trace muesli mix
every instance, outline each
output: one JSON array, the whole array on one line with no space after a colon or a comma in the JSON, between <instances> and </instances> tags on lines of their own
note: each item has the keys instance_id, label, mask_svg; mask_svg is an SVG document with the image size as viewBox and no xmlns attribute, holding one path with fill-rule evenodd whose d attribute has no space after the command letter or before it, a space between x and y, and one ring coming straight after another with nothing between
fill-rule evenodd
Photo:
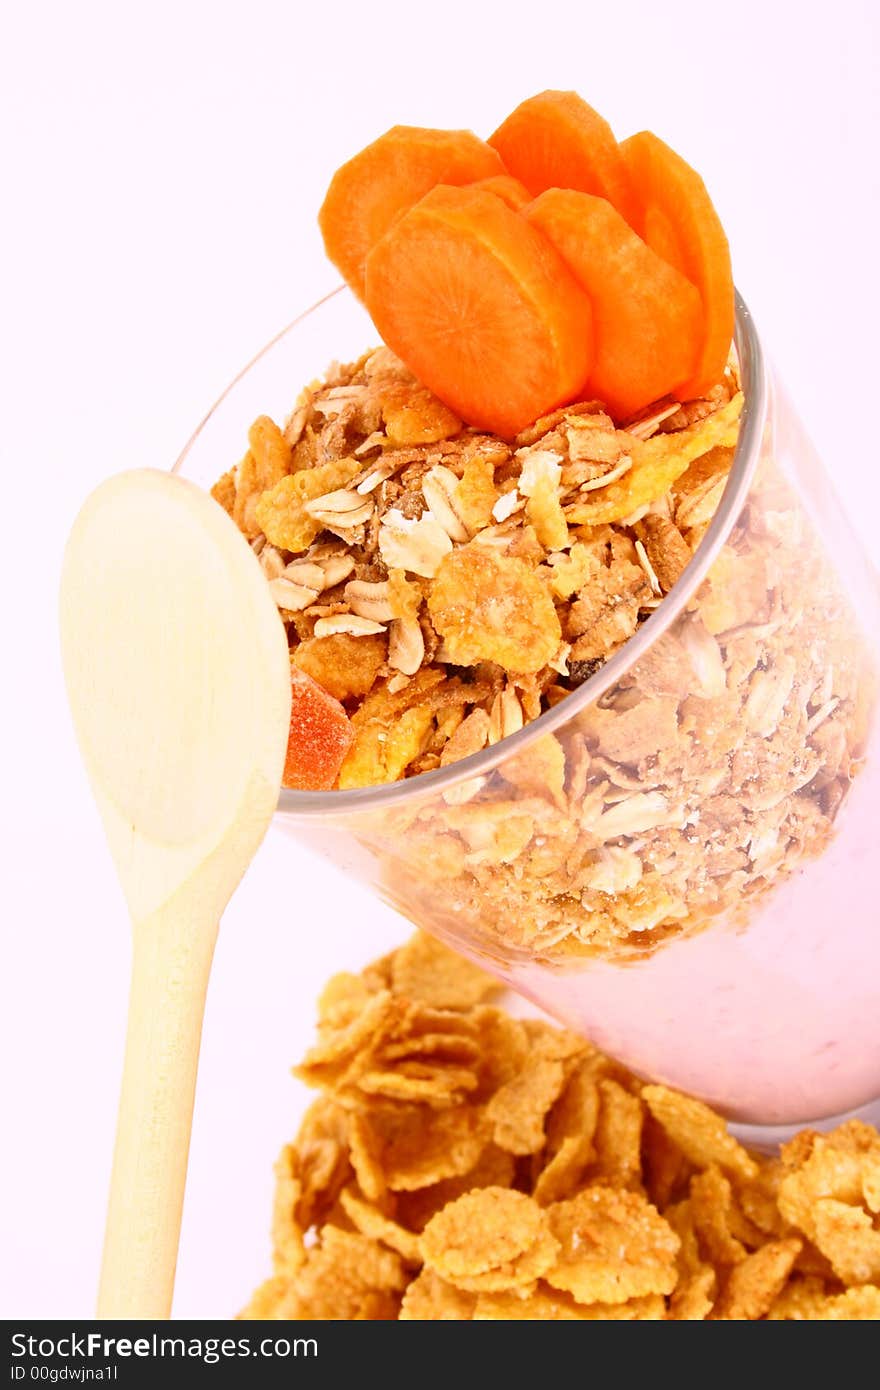
<instances>
[{"instance_id":1,"label":"muesli mix","mask_svg":"<svg viewBox=\"0 0 880 1390\"><path fill-rule=\"evenodd\" d=\"M517 1018L490 1001L498 982L421 933L359 974L336 974L320 997L317 1039L296 1074L321 1092L304 1117L298 1137L278 1157L272 1229L273 1275L256 1290L241 1318L286 1320L875 1320L880 1318L880 1134L855 1119L824 1135L804 1129L774 1157L748 1152L709 1107L665 1086L644 1084L581 1038L535 1018Z\"/></svg>"},{"instance_id":2,"label":"muesli mix","mask_svg":"<svg viewBox=\"0 0 880 1390\"><path fill-rule=\"evenodd\" d=\"M465 426L383 347L306 388L283 429L264 416L251 427L248 453L213 489L257 552L288 634L294 683L315 684L329 712L311 738L302 724L288 761L287 785L345 789L379 785L443 767L496 743L564 700L631 638L682 575L715 513L731 467L743 401L734 361L707 396L682 404L667 398L625 425L616 425L599 402L579 401L535 422L510 442ZM748 901L823 849L862 756L875 692L867 656L854 644L846 599L802 511L770 456L765 458L726 543L682 616L600 699L483 776L381 813L366 838L387 848L387 891L415 919L475 932L488 948L561 962L584 954L639 955Z\"/></svg>"}]
</instances>

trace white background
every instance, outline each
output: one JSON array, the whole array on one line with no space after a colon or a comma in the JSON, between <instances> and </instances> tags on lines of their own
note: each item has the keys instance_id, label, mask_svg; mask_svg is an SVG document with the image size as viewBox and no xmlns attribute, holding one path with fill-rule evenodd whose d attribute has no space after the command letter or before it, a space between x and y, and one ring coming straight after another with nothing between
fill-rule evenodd
<instances>
[{"instance_id":1,"label":"white background","mask_svg":"<svg viewBox=\"0 0 880 1390\"><path fill-rule=\"evenodd\" d=\"M128 945L125 912L73 745L59 672L55 608L61 546L77 507L96 482L123 467L168 466L213 397L267 339L336 279L324 261L314 217L330 173L345 156L395 122L472 127L486 135L521 98L546 86L575 87L624 135L650 125L703 172L731 237L737 279L867 545L877 545L880 189L880 9L874 0L740 0L734 3L460 3L190 3L31 3L8 6L0 42L0 286L3 539L2 813L4 954L0 1008L3 1109L0 1317L88 1316L96 1282L124 1020ZM207 1015L175 1310L178 1316L229 1316L267 1269L271 1164L306 1098L286 1070L308 1042L316 993L333 968L356 966L406 934L404 923L271 832L223 923Z\"/></svg>"}]
</instances>

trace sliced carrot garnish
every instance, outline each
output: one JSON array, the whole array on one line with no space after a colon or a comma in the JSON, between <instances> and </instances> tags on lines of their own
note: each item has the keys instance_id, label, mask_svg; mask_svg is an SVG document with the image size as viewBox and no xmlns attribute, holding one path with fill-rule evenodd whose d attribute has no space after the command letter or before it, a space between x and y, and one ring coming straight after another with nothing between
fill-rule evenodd
<instances>
[{"instance_id":1,"label":"sliced carrot garnish","mask_svg":"<svg viewBox=\"0 0 880 1390\"><path fill-rule=\"evenodd\" d=\"M626 168L610 125L575 92L548 90L522 102L490 137L489 142L499 153L508 172L520 180L534 196L553 187L574 189L606 198L629 220L633 207Z\"/></svg>"},{"instance_id":2,"label":"sliced carrot garnish","mask_svg":"<svg viewBox=\"0 0 880 1390\"><path fill-rule=\"evenodd\" d=\"M492 193L499 197L510 207L516 211L521 211L532 199L532 195L526 187L511 175L501 174L473 182L467 186Z\"/></svg>"},{"instance_id":3,"label":"sliced carrot garnish","mask_svg":"<svg viewBox=\"0 0 880 1390\"><path fill-rule=\"evenodd\" d=\"M689 280L650 249L606 200L580 192L552 188L540 196L525 210L525 216L554 244L588 294L593 307L594 361L587 383L589 393L603 401L616 418L622 421L673 390L692 373L702 335L701 297Z\"/></svg>"},{"instance_id":4,"label":"sliced carrot garnish","mask_svg":"<svg viewBox=\"0 0 880 1390\"><path fill-rule=\"evenodd\" d=\"M300 790L329 790L334 787L343 761L354 737L350 721L343 706L308 675L296 667L291 668L291 691L292 697L289 739L282 782L284 787Z\"/></svg>"},{"instance_id":5,"label":"sliced carrot garnish","mask_svg":"<svg viewBox=\"0 0 880 1390\"><path fill-rule=\"evenodd\" d=\"M379 332L412 372L467 423L509 438L541 414L574 398L585 384L592 362L591 303L558 253L544 236L491 192L440 186L425 196L373 247L366 265L366 304Z\"/></svg>"},{"instance_id":6,"label":"sliced carrot garnish","mask_svg":"<svg viewBox=\"0 0 880 1390\"><path fill-rule=\"evenodd\" d=\"M632 224L650 246L696 286L702 299L703 319L702 341L691 378L682 383L677 393L683 398L701 396L723 376L734 328L734 290L728 240L701 177L674 151L655 135L645 130L629 138L620 145L638 206Z\"/></svg>"},{"instance_id":7,"label":"sliced carrot garnish","mask_svg":"<svg viewBox=\"0 0 880 1390\"><path fill-rule=\"evenodd\" d=\"M396 125L341 166L334 175L318 216L327 254L359 297L364 298L364 262L369 251L402 212L408 209L439 182L455 186L506 172L499 154L470 131L450 131Z\"/></svg>"}]
</instances>

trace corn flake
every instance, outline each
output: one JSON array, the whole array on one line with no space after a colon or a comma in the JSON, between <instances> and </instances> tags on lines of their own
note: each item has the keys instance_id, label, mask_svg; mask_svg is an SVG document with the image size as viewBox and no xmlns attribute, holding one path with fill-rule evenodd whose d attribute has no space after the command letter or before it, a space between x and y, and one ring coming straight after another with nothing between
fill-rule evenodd
<instances>
[{"instance_id":1,"label":"corn flake","mask_svg":"<svg viewBox=\"0 0 880 1390\"><path fill-rule=\"evenodd\" d=\"M780 1159L750 1155L727 1136L722 1121L703 1105L662 1087L644 1085L581 1039L536 1018L516 1018L482 1001L495 986L488 976L422 934L357 975L343 971L329 981L320 998L318 1038L300 1072L325 1092L305 1114L297 1141L278 1157L272 1224L273 1276L257 1289L241 1317L277 1320L880 1320L880 1232L876 1218L880 1137L872 1127L853 1120L824 1135L806 1130L784 1146Z\"/></svg>"},{"instance_id":2,"label":"corn flake","mask_svg":"<svg viewBox=\"0 0 880 1390\"><path fill-rule=\"evenodd\" d=\"M736 441L738 422L743 403L742 393L738 393L732 400L712 414L685 429L672 434L659 434L646 441L632 440L629 447L633 462L632 467L621 477L604 488L589 492L584 499L565 508L568 523L595 525L622 521L636 513L640 508L657 500L669 490L695 460L717 446L731 447Z\"/></svg>"},{"instance_id":3,"label":"corn flake","mask_svg":"<svg viewBox=\"0 0 880 1390\"><path fill-rule=\"evenodd\" d=\"M408 1287L401 1303L400 1320L471 1320L476 1304L476 1296L465 1292L444 1281L431 1269L426 1267Z\"/></svg>"},{"instance_id":4,"label":"corn flake","mask_svg":"<svg viewBox=\"0 0 880 1390\"><path fill-rule=\"evenodd\" d=\"M681 1242L667 1222L639 1194L598 1186L587 1188L571 1200L548 1207L549 1226L561 1247L556 1264L543 1276L552 1286L568 1291L580 1303L621 1303L650 1294L671 1294L676 1282L675 1258Z\"/></svg>"},{"instance_id":5,"label":"corn flake","mask_svg":"<svg viewBox=\"0 0 880 1390\"><path fill-rule=\"evenodd\" d=\"M443 1009L467 1010L498 991L498 982L473 963L425 933L419 931L395 954L392 966L392 989L395 994Z\"/></svg>"},{"instance_id":6,"label":"corn flake","mask_svg":"<svg viewBox=\"0 0 880 1390\"><path fill-rule=\"evenodd\" d=\"M424 387L413 381L389 379L381 384L380 395L381 408L387 440L394 446L410 446L434 443L451 437L461 431L461 422L448 407Z\"/></svg>"},{"instance_id":7,"label":"corn flake","mask_svg":"<svg viewBox=\"0 0 880 1390\"><path fill-rule=\"evenodd\" d=\"M658 1296L649 1296L616 1304L595 1303L588 1305L577 1302L565 1293L539 1285L531 1292L520 1295L515 1291L479 1295L472 1320L663 1320L665 1313L664 1300Z\"/></svg>"},{"instance_id":8,"label":"corn flake","mask_svg":"<svg viewBox=\"0 0 880 1390\"><path fill-rule=\"evenodd\" d=\"M303 1186L299 1174L299 1155L294 1145L285 1145L274 1168L276 1182L272 1221L273 1264L277 1275L289 1276L299 1268L305 1259L304 1230L296 1217L303 1197Z\"/></svg>"},{"instance_id":9,"label":"corn flake","mask_svg":"<svg viewBox=\"0 0 880 1390\"><path fill-rule=\"evenodd\" d=\"M785 1285L801 1247L801 1242L795 1238L770 1243L749 1255L732 1269L713 1313L714 1318L722 1320L755 1320L763 1318L768 1312Z\"/></svg>"},{"instance_id":10,"label":"corn flake","mask_svg":"<svg viewBox=\"0 0 880 1390\"><path fill-rule=\"evenodd\" d=\"M662 1086L650 1085L642 1088L642 1098L656 1119L685 1156L698 1168L715 1164L744 1182L757 1176L758 1166L743 1147L729 1133L723 1120L703 1103Z\"/></svg>"},{"instance_id":11,"label":"corn flake","mask_svg":"<svg viewBox=\"0 0 880 1390\"><path fill-rule=\"evenodd\" d=\"M385 1197L387 1186L382 1165L382 1145L380 1136L370 1125L363 1112L356 1111L350 1116L349 1127L350 1159L360 1189L370 1202L379 1202Z\"/></svg>"},{"instance_id":12,"label":"corn flake","mask_svg":"<svg viewBox=\"0 0 880 1390\"><path fill-rule=\"evenodd\" d=\"M211 487L210 494L227 513L228 515L233 516L236 494L235 470L229 470Z\"/></svg>"},{"instance_id":13,"label":"corn flake","mask_svg":"<svg viewBox=\"0 0 880 1390\"><path fill-rule=\"evenodd\" d=\"M806 1130L782 1149L783 1172L778 1187L778 1208L785 1220L803 1232L813 1241L816 1237L816 1213L819 1201L826 1198L858 1208L862 1201L873 1211L868 1197L873 1193L872 1184L880 1151L880 1136L869 1126L856 1120L845 1123L825 1136ZM869 1190L865 1194L866 1177Z\"/></svg>"},{"instance_id":14,"label":"corn flake","mask_svg":"<svg viewBox=\"0 0 880 1390\"><path fill-rule=\"evenodd\" d=\"M712 1166L692 1178L690 1186L690 1202L694 1225L701 1247L716 1267L733 1265L745 1259L748 1253L745 1246L733 1230L733 1217L734 1197L730 1182L717 1166Z\"/></svg>"},{"instance_id":15,"label":"corn flake","mask_svg":"<svg viewBox=\"0 0 880 1390\"><path fill-rule=\"evenodd\" d=\"M558 1249L557 1243L549 1231L543 1210L529 1196L506 1188L486 1187L464 1195L451 1203L429 1221L422 1235L422 1247L426 1265L457 1287L473 1292L505 1290L530 1285L552 1265Z\"/></svg>"},{"instance_id":16,"label":"corn flake","mask_svg":"<svg viewBox=\"0 0 880 1390\"><path fill-rule=\"evenodd\" d=\"M880 1283L880 1230L875 1229L871 1216L860 1207L848 1205L832 1198L822 1198L816 1201L813 1215L814 1241L820 1252L827 1257L838 1277L846 1284Z\"/></svg>"},{"instance_id":17,"label":"corn flake","mask_svg":"<svg viewBox=\"0 0 880 1390\"><path fill-rule=\"evenodd\" d=\"M561 627L548 589L542 578L522 559L501 555L483 545L474 543L455 549L442 561L427 601L433 624L442 637L453 661L459 665L473 665L482 661L493 661L512 672L537 672L551 660L561 642Z\"/></svg>"},{"instance_id":18,"label":"corn flake","mask_svg":"<svg viewBox=\"0 0 880 1390\"><path fill-rule=\"evenodd\" d=\"M306 503L343 487L361 471L362 465L358 459L341 459L287 475L263 492L255 506L255 521L272 545L295 554L306 550L322 529L322 522L312 518L305 510Z\"/></svg>"},{"instance_id":19,"label":"corn flake","mask_svg":"<svg viewBox=\"0 0 880 1390\"><path fill-rule=\"evenodd\" d=\"M539 543L548 550L560 550L567 544L569 538L567 521L560 500L560 485L561 471L558 454L545 450L537 449L532 451L525 457L518 483L518 490L527 500L525 509L528 520L534 528Z\"/></svg>"},{"instance_id":20,"label":"corn flake","mask_svg":"<svg viewBox=\"0 0 880 1390\"><path fill-rule=\"evenodd\" d=\"M479 1108L463 1104L455 1108L429 1112L409 1107L402 1111L377 1117L379 1130L383 1138L382 1159L386 1182L393 1191L407 1191L428 1186L441 1180L469 1172L475 1166L489 1137L486 1121Z\"/></svg>"},{"instance_id":21,"label":"corn flake","mask_svg":"<svg viewBox=\"0 0 880 1390\"><path fill-rule=\"evenodd\" d=\"M641 1155L643 1112L640 1100L612 1079L604 1078L598 1082L601 1103L593 1140L595 1151L595 1173L598 1181L608 1186L641 1190Z\"/></svg>"},{"instance_id":22,"label":"corn flake","mask_svg":"<svg viewBox=\"0 0 880 1390\"><path fill-rule=\"evenodd\" d=\"M561 1092L566 1078L566 1067L564 1061L535 1052L530 1054L519 1074L496 1091L487 1108L487 1117L493 1124L493 1136L496 1144L511 1153L520 1155L535 1153L543 1147L545 1140L544 1119Z\"/></svg>"},{"instance_id":23,"label":"corn flake","mask_svg":"<svg viewBox=\"0 0 880 1390\"><path fill-rule=\"evenodd\" d=\"M355 1228L362 1234L397 1252L406 1264L421 1265L421 1247L419 1238L387 1216L377 1207L359 1196L351 1187L343 1189L340 1195L340 1204Z\"/></svg>"},{"instance_id":24,"label":"corn flake","mask_svg":"<svg viewBox=\"0 0 880 1390\"><path fill-rule=\"evenodd\" d=\"M410 1229L421 1232L433 1216L459 1197L480 1188L497 1186L510 1187L513 1182L516 1166L514 1157L491 1142L486 1145L473 1168L458 1176L451 1177L418 1189L398 1192L396 1197L398 1218Z\"/></svg>"},{"instance_id":25,"label":"corn flake","mask_svg":"<svg viewBox=\"0 0 880 1390\"><path fill-rule=\"evenodd\" d=\"M349 1232L329 1225L324 1227L319 1244L309 1249L305 1262L290 1283L285 1316L292 1319L315 1320L384 1320L397 1319L401 1295L408 1281L404 1266L398 1255L357 1232Z\"/></svg>"},{"instance_id":26,"label":"corn flake","mask_svg":"<svg viewBox=\"0 0 880 1390\"><path fill-rule=\"evenodd\" d=\"M322 1095L308 1109L302 1123L296 1146L299 1160L297 1177L302 1189L294 1210L294 1219L301 1232L322 1221L335 1202L341 1189L350 1178L351 1170L348 1154L348 1121L344 1111L328 1097Z\"/></svg>"},{"instance_id":27,"label":"corn flake","mask_svg":"<svg viewBox=\"0 0 880 1390\"><path fill-rule=\"evenodd\" d=\"M301 642L292 654L293 665L305 672L333 697L342 701L365 695L371 690L387 654L387 640L381 633L356 636L346 633L337 633L327 636L310 638Z\"/></svg>"},{"instance_id":28,"label":"corn flake","mask_svg":"<svg viewBox=\"0 0 880 1390\"><path fill-rule=\"evenodd\" d=\"M498 770L503 779L525 794L548 798L563 810L566 805L564 786L566 771L566 758L561 743L554 735L548 734L535 740L520 752L508 757Z\"/></svg>"},{"instance_id":29,"label":"corn flake","mask_svg":"<svg viewBox=\"0 0 880 1390\"><path fill-rule=\"evenodd\" d=\"M494 479L495 461L499 451L495 449L485 452L473 446L464 464L463 472L456 491L456 507L469 533L473 536L491 523L493 508L500 494ZM506 450L501 450L501 457L506 456Z\"/></svg>"},{"instance_id":30,"label":"corn flake","mask_svg":"<svg viewBox=\"0 0 880 1390\"><path fill-rule=\"evenodd\" d=\"M424 749L433 727L434 713L430 704L424 704L408 709L389 727L383 719L359 720L365 706L352 719L355 738L341 765L338 782L340 790L389 783L397 780Z\"/></svg>"}]
</instances>

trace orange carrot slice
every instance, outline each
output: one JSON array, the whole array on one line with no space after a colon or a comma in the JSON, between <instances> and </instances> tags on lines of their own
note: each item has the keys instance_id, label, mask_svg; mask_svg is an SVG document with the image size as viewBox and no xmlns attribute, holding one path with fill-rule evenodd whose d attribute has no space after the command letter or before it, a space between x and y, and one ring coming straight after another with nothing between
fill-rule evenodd
<instances>
[{"instance_id":1,"label":"orange carrot slice","mask_svg":"<svg viewBox=\"0 0 880 1390\"><path fill-rule=\"evenodd\" d=\"M724 371L734 329L734 289L728 240L701 177L681 157L654 134L645 130L624 141L620 146L638 205L632 224L654 250L695 284L700 294L703 308L703 338L693 375L679 387L682 398L700 396L718 382Z\"/></svg>"},{"instance_id":2,"label":"orange carrot slice","mask_svg":"<svg viewBox=\"0 0 880 1390\"><path fill-rule=\"evenodd\" d=\"M532 196L526 187L511 175L503 174L476 181L467 186L493 193L515 211L521 211L532 200Z\"/></svg>"},{"instance_id":3,"label":"orange carrot slice","mask_svg":"<svg viewBox=\"0 0 880 1390\"><path fill-rule=\"evenodd\" d=\"M371 251L366 264L366 303L379 332L412 372L467 423L509 438L543 413L574 398L583 387L592 363L591 303L559 255L542 234L494 195L477 189L438 186L405 214Z\"/></svg>"},{"instance_id":4,"label":"orange carrot slice","mask_svg":"<svg viewBox=\"0 0 880 1390\"><path fill-rule=\"evenodd\" d=\"M606 121L575 92L547 90L521 103L488 140L499 153L507 170L536 195L552 187L568 188L605 197L629 220L633 205L627 171L611 128Z\"/></svg>"},{"instance_id":5,"label":"orange carrot slice","mask_svg":"<svg viewBox=\"0 0 880 1390\"><path fill-rule=\"evenodd\" d=\"M364 298L364 265L367 253L400 215L438 183L457 185L505 173L500 156L470 131L450 131L396 125L336 170L319 213L319 222L327 254L359 297Z\"/></svg>"},{"instance_id":6,"label":"orange carrot slice","mask_svg":"<svg viewBox=\"0 0 880 1390\"><path fill-rule=\"evenodd\" d=\"M344 707L308 675L294 666L291 670L291 690L292 696L290 730L282 782L284 787L301 790L331 790L335 784L343 761L353 740L353 731Z\"/></svg>"},{"instance_id":7,"label":"orange carrot slice","mask_svg":"<svg viewBox=\"0 0 880 1390\"><path fill-rule=\"evenodd\" d=\"M702 316L700 295L688 279L648 247L607 200L576 191L548 189L525 210L525 216L554 244L586 291L592 303L595 346L594 363L587 383L589 392L603 401L618 420L625 419L668 393L692 374L701 340Z\"/></svg>"}]
</instances>

